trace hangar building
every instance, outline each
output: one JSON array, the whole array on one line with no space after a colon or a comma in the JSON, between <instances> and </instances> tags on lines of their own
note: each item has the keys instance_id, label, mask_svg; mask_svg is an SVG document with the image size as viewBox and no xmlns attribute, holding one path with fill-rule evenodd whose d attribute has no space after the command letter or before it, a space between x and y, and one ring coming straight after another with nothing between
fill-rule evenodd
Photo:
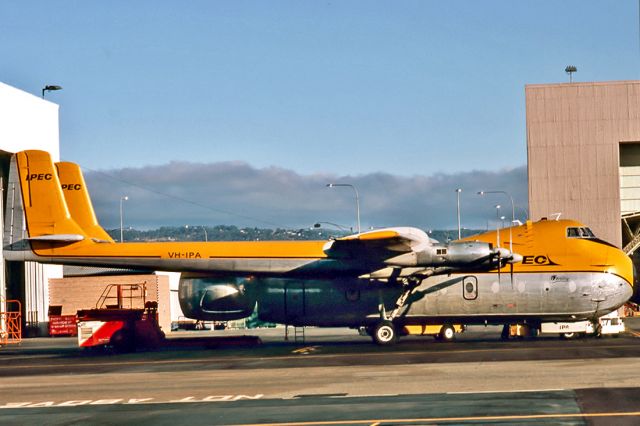
<instances>
[{"instance_id":1,"label":"hangar building","mask_svg":"<svg viewBox=\"0 0 640 426\"><path fill-rule=\"evenodd\" d=\"M39 149L49 151L55 161L59 161L59 105L0 82L0 176L3 195L7 193L6 185L11 155L15 152L26 149ZM46 330L49 302L48 279L62 277L62 266L44 265L32 262L5 262L0 249L0 265L5 264L5 268L0 268L0 311L6 311L5 303L6 299L19 299L22 304L22 312L27 333L40 334ZM0 220L0 227L4 226L4 220Z\"/></svg>"},{"instance_id":2,"label":"hangar building","mask_svg":"<svg viewBox=\"0 0 640 426\"><path fill-rule=\"evenodd\" d=\"M536 220L559 212L564 217L578 219L591 227L597 236L631 253L640 246L640 81L604 82L527 85L525 89L528 161L529 197L530 218Z\"/></svg>"}]
</instances>

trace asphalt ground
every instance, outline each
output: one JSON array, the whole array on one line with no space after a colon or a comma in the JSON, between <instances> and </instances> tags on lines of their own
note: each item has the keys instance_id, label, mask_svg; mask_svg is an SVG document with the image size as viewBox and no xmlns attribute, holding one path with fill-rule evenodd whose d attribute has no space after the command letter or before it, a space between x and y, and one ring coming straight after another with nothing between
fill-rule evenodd
<instances>
[{"instance_id":1,"label":"asphalt ground","mask_svg":"<svg viewBox=\"0 0 640 426\"><path fill-rule=\"evenodd\" d=\"M554 336L503 342L498 327L474 327L459 336L456 342L442 343L428 337L406 337L393 347L379 347L353 330L333 329L306 329L304 342L291 340L283 341L284 328L244 331L183 332L171 337L165 348L128 354L80 350L74 338L44 338L24 340L21 345L0 348L0 424L288 424L311 425L374 424L640 424L640 320L627 321L628 332L617 338L587 338L565 341Z\"/></svg>"}]
</instances>

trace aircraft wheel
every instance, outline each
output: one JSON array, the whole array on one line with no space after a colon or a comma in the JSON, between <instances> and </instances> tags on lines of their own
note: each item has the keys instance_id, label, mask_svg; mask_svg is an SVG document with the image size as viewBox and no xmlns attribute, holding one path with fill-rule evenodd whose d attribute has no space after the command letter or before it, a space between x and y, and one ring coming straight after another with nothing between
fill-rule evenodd
<instances>
[{"instance_id":1,"label":"aircraft wheel","mask_svg":"<svg viewBox=\"0 0 640 426\"><path fill-rule=\"evenodd\" d=\"M444 324L440 332L440 337L442 341L448 342L452 341L455 337L455 330L453 326L449 324Z\"/></svg>"},{"instance_id":2,"label":"aircraft wheel","mask_svg":"<svg viewBox=\"0 0 640 426\"><path fill-rule=\"evenodd\" d=\"M569 340L574 339L576 336L577 338L576 333L572 332L568 332L570 333L563 333L560 335L562 339Z\"/></svg>"},{"instance_id":3,"label":"aircraft wheel","mask_svg":"<svg viewBox=\"0 0 640 426\"><path fill-rule=\"evenodd\" d=\"M372 337L375 343L379 345L390 345L395 343L397 339L397 334L394 326L391 321L382 321L374 327Z\"/></svg>"}]
</instances>

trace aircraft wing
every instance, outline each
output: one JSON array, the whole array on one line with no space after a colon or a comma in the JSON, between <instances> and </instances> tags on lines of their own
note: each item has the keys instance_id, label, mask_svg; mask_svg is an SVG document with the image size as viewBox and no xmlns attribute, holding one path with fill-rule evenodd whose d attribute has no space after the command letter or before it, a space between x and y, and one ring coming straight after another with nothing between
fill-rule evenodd
<instances>
[{"instance_id":1,"label":"aircraft wing","mask_svg":"<svg viewBox=\"0 0 640 426\"><path fill-rule=\"evenodd\" d=\"M393 228L387 228L338 238L327 242L323 248L324 253L330 258L339 259L360 259L370 261L385 261L390 258L406 253L417 252L425 249L431 245L431 240L425 232L417 228L405 227L397 227Z\"/></svg>"},{"instance_id":2,"label":"aircraft wing","mask_svg":"<svg viewBox=\"0 0 640 426\"><path fill-rule=\"evenodd\" d=\"M443 274L451 270L487 270L496 268L505 263L512 263L521 261L521 256L514 254L503 248L495 247L490 243L479 241L455 241L445 244L441 244L431 240L425 232L417 228L405 227L396 227L377 230L348 236L329 241L324 245L323 250L328 258L338 259L348 262L355 262L371 264L379 263L390 267L409 268L415 267L422 268L438 268Z\"/></svg>"}]
</instances>

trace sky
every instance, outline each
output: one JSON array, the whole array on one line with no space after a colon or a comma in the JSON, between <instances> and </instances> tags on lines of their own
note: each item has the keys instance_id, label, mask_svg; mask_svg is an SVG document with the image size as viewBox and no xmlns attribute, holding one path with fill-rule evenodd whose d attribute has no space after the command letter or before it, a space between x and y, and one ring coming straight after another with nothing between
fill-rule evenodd
<instances>
[{"instance_id":1,"label":"sky","mask_svg":"<svg viewBox=\"0 0 640 426\"><path fill-rule=\"evenodd\" d=\"M575 81L639 80L640 74L639 2L635 0L603 1L335 1L33 1L25 0L0 3L0 81L39 96L43 85L59 84L64 90L46 93L47 99L60 105L60 140L62 160L79 163L84 169L100 221L106 228L119 226L118 205L121 196L127 194L126 215L129 226L144 227L185 223L299 227L321 220L354 226L354 195L346 188L327 189L324 184L337 180L358 186L363 226L411 225L437 229L456 226L456 187L461 187L463 226L482 228L496 215L495 204L510 205L505 196L477 197L476 191L490 189L510 192L519 210L527 210L525 84L568 82L565 66L576 65Z\"/></svg>"}]
</instances>

